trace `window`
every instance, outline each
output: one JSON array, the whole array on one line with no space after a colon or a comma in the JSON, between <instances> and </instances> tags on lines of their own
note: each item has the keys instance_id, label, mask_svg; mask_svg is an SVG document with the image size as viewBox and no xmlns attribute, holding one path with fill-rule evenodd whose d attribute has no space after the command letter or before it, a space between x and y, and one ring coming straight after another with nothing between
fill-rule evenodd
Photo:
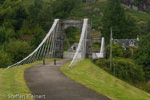
<instances>
[{"instance_id":1,"label":"window","mask_svg":"<svg viewBox=\"0 0 150 100\"><path fill-rule=\"evenodd\" d=\"M76 47L73 47L73 50L76 50Z\"/></svg>"},{"instance_id":2,"label":"window","mask_svg":"<svg viewBox=\"0 0 150 100\"><path fill-rule=\"evenodd\" d=\"M134 43L135 43L134 40L130 40L129 45L130 46L135 46Z\"/></svg>"},{"instance_id":3,"label":"window","mask_svg":"<svg viewBox=\"0 0 150 100\"><path fill-rule=\"evenodd\" d=\"M119 42L116 38L114 41L114 45L115 44L118 42Z\"/></svg>"}]
</instances>

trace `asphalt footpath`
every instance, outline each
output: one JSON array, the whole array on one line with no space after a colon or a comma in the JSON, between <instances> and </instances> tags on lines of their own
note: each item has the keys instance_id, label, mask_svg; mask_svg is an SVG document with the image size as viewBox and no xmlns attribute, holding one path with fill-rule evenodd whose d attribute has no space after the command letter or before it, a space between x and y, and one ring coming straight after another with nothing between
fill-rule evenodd
<instances>
[{"instance_id":1,"label":"asphalt footpath","mask_svg":"<svg viewBox=\"0 0 150 100\"><path fill-rule=\"evenodd\" d=\"M60 67L69 61L71 61L68 59L61 59L63 60L59 60L55 62L58 64L54 65L54 62L49 62L44 65L42 64L34 66L25 70L25 75L24 75L26 83L28 87L32 93L32 98L34 98L36 100L111 100L106 97L100 94L98 94L82 85L65 76L60 70Z\"/></svg>"}]
</instances>

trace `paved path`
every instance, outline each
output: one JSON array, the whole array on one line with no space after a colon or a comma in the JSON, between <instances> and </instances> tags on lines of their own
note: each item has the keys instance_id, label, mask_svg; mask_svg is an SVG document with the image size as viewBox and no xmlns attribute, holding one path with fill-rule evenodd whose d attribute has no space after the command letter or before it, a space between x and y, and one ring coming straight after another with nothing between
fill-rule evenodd
<instances>
[{"instance_id":1,"label":"paved path","mask_svg":"<svg viewBox=\"0 0 150 100\"><path fill-rule=\"evenodd\" d=\"M74 81L67 77L60 71L60 67L70 60L64 59L57 61L57 65L55 66L53 63L53 62L46 63L46 65L41 65L43 64L37 65L27 69L25 72L25 78L27 85L32 92L32 94L41 95L41 97L42 99L39 100L43 100L109 100L109 99L102 95L98 94ZM44 99L43 98L42 95L46 95L46 98ZM38 100L40 99L36 99Z\"/></svg>"}]
</instances>

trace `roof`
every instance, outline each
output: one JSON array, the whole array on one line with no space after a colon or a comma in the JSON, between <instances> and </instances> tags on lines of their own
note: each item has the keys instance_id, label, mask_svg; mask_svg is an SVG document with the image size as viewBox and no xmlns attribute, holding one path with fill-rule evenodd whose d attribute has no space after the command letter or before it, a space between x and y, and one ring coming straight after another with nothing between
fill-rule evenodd
<instances>
[{"instance_id":1,"label":"roof","mask_svg":"<svg viewBox=\"0 0 150 100\"><path fill-rule=\"evenodd\" d=\"M77 50L78 45L78 43L74 43L68 50L68 52L75 52L76 50L74 50L74 46Z\"/></svg>"},{"instance_id":2,"label":"roof","mask_svg":"<svg viewBox=\"0 0 150 100\"><path fill-rule=\"evenodd\" d=\"M76 47L78 47L78 43L74 43L71 47L71 48Z\"/></svg>"},{"instance_id":3,"label":"roof","mask_svg":"<svg viewBox=\"0 0 150 100\"><path fill-rule=\"evenodd\" d=\"M127 47L128 46L132 47L136 46L136 43L137 39L113 39L114 42L120 42L121 43L123 47Z\"/></svg>"}]
</instances>

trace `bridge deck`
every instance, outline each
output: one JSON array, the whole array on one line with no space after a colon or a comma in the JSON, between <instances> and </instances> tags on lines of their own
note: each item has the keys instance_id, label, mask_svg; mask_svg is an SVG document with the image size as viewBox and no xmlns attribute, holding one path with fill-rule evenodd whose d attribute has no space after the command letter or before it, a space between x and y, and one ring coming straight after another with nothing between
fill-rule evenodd
<instances>
[{"instance_id":1,"label":"bridge deck","mask_svg":"<svg viewBox=\"0 0 150 100\"><path fill-rule=\"evenodd\" d=\"M56 67L53 63L53 62L46 63L46 64L44 67L41 63L41 65L37 65L33 67L26 70L25 73L25 79L27 83L27 85L32 92L33 94L40 95L46 95L46 99L40 99L43 100L109 100L109 99L102 95L96 93L88 89L82 85L79 84L65 76L60 70L60 67L70 60L66 59L64 59L57 61ZM37 100L39 100L38 98Z\"/></svg>"}]
</instances>

